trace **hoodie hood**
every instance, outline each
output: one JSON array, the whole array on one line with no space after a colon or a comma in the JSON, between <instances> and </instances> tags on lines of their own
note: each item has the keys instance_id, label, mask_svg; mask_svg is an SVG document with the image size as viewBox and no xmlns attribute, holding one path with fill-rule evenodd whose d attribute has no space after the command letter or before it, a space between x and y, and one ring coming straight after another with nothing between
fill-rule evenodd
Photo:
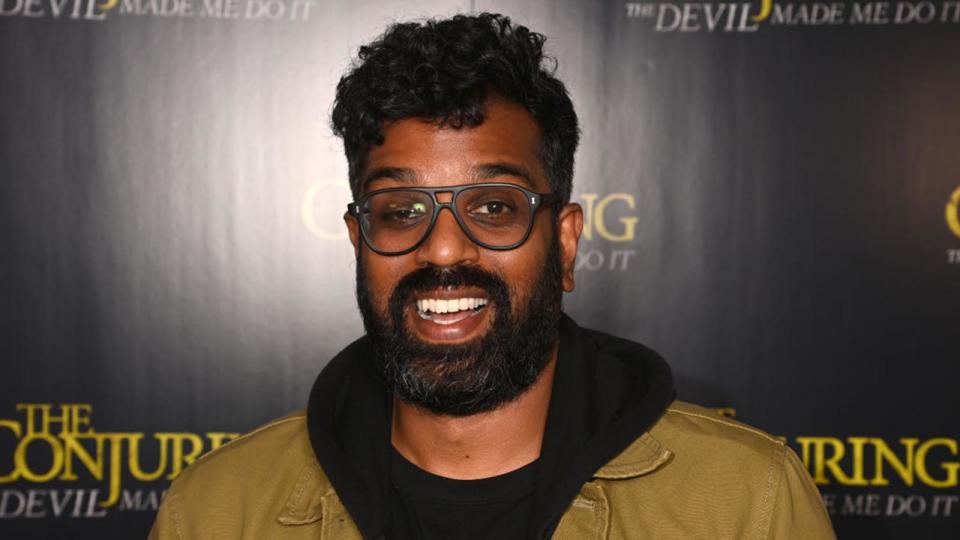
<instances>
[{"instance_id":1,"label":"hoodie hood","mask_svg":"<svg viewBox=\"0 0 960 540\"><path fill-rule=\"evenodd\" d=\"M529 538L549 538L567 507L598 469L610 461L653 425L676 396L669 367L658 354L640 344L577 326L568 316L561 317L559 350L542 449L537 468L537 477ZM320 373L311 392L307 410L308 432L315 455L364 538L390 538L390 396L374 362L368 338L363 337L342 350Z\"/></svg>"}]
</instances>

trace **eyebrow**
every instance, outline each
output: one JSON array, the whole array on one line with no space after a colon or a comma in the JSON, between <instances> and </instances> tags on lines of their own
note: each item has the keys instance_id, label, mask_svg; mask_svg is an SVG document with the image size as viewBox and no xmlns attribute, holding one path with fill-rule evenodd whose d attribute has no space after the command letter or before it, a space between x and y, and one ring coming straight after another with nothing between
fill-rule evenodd
<instances>
[{"instance_id":1,"label":"eyebrow","mask_svg":"<svg viewBox=\"0 0 960 540\"><path fill-rule=\"evenodd\" d=\"M390 179L403 182L420 183L422 180L417 172L413 169L400 167L377 167L367 172L363 177L360 183L360 187L363 188L371 182L378 179Z\"/></svg>"},{"instance_id":2,"label":"eyebrow","mask_svg":"<svg viewBox=\"0 0 960 540\"><path fill-rule=\"evenodd\" d=\"M471 167L470 178L478 181L495 179L507 176L519 179L530 188L534 187L532 176L527 169L518 165L502 162L486 163ZM387 179L414 184L421 184L424 180L416 170L408 168L387 166L374 168L367 172L363 177L360 184L362 189L374 180Z\"/></svg>"},{"instance_id":3,"label":"eyebrow","mask_svg":"<svg viewBox=\"0 0 960 540\"><path fill-rule=\"evenodd\" d=\"M534 183L531 174L524 167L508 163L501 162L497 163L482 164L472 168L472 178L478 180L486 180L495 179L504 176L511 176L523 180L527 187L534 188Z\"/></svg>"}]
</instances>

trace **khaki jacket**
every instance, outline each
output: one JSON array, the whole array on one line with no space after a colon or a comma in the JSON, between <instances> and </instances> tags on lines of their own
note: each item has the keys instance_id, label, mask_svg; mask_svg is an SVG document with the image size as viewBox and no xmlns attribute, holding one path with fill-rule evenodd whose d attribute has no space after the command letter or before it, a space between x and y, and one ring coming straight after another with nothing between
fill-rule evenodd
<instances>
[{"instance_id":1,"label":"khaki jacket","mask_svg":"<svg viewBox=\"0 0 960 540\"><path fill-rule=\"evenodd\" d=\"M654 427L594 474L594 478L584 485L563 516L554 535L554 539L834 539L830 521L814 484L794 453L776 438L697 406L674 401ZM272 422L199 459L174 481L162 504L149 538L156 540L217 539L361 539L357 529L313 454L307 435L304 412Z\"/></svg>"}]
</instances>

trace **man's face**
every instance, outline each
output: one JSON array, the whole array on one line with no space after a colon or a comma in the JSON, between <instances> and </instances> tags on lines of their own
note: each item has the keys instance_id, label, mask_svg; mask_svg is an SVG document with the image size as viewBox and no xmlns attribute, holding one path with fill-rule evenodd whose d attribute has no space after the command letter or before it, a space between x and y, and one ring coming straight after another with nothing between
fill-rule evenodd
<instances>
[{"instance_id":1,"label":"man's face","mask_svg":"<svg viewBox=\"0 0 960 540\"><path fill-rule=\"evenodd\" d=\"M583 217L577 204L555 210L551 205L536 212L528 241L510 251L483 249L468 238L449 210L441 210L432 232L418 248L404 255L384 256L373 252L362 242L358 222L352 217L345 218L358 256L357 287L361 313L389 385L399 398L441 414L471 414L491 409L516 397L531 384L552 356L562 290L573 290L572 268ZM403 119L384 126L385 143L370 150L361 194L387 188L454 186L483 182L507 182L541 193L550 193L540 158L540 131L526 109L512 103L492 99L487 105L485 121L477 127L443 128L421 119ZM443 302L465 307L455 312L437 313L429 304ZM448 202L451 195L440 193L440 202Z\"/></svg>"}]
</instances>

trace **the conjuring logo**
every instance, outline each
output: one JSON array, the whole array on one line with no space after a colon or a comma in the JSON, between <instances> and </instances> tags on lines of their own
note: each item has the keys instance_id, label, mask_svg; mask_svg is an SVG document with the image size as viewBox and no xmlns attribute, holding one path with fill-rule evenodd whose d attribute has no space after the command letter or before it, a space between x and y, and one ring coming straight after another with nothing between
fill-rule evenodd
<instances>
[{"instance_id":1,"label":"the conjuring logo","mask_svg":"<svg viewBox=\"0 0 960 540\"><path fill-rule=\"evenodd\" d=\"M946 223L949 230L960 240L960 186L952 192L947 201L945 213ZM960 265L960 248L948 248L946 251L948 263Z\"/></svg>"},{"instance_id":2,"label":"the conjuring logo","mask_svg":"<svg viewBox=\"0 0 960 540\"><path fill-rule=\"evenodd\" d=\"M956 518L960 496L955 494L958 483L958 440L950 437L938 437L926 439L915 437L902 437L895 442L876 437L852 436L844 438L821 436L798 436L793 439L799 447L801 459L821 491L826 508L831 515L858 516ZM908 490L904 488L926 488L927 493ZM838 493L828 486L847 489ZM944 493L928 492L943 489Z\"/></svg>"},{"instance_id":3,"label":"the conjuring logo","mask_svg":"<svg viewBox=\"0 0 960 540\"><path fill-rule=\"evenodd\" d=\"M802 462L821 491L825 506L831 516L846 516L956 519L960 512L960 495L956 495L960 470L958 440L952 437L901 437L895 441L879 437L855 436L841 437L817 435L813 436L778 437L796 450ZM736 408L714 409L724 416L736 418Z\"/></svg>"},{"instance_id":4,"label":"the conjuring logo","mask_svg":"<svg viewBox=\"0 0 960 540\"><path fill-rule=\"evenodd\" d=\"M216 449L236 437L237 433L215 432L200 434L185 432L154 432L149 438L143 432L97 432L92 425L92 405L84 403L53 404L49 403L21 403L16 405L18 419L0 419L0 500L0 519L83 518L103 518L111 511L156 511L167 483L204 453ZM124 481L140 481L139 486L132 489L125 486Z\"/></svg>"},{"instance_id":5,"label":"the conjuring logo","mask_svg":"<svg viewBox=\"0 0 960 540\"><path fill-rule=\"evenodd\" d=\"M637 203L634 194L627 192L613 193L583 193L574 198L583 206L584 218L584 226L576 266L578 271L607 271L622 272L629 269L637 254L636 249L632 247L636 237L636 228L639 218L636 211Z\"/></svg>"},{"instance_id":6,"label":"the conjuring logo","mask_svg":"<svg viewBox=\"0 0 960 540\"><path fill-rule=\"evenodd\" d=\"M301 202L300 214L303 224L311 234L325 240L333 240L345 242L348 237L347 231L342 218L347 205L352 199L348 183L344 180L322 180L310 186L305 192Z\"/></svg>"}]
</instances>

